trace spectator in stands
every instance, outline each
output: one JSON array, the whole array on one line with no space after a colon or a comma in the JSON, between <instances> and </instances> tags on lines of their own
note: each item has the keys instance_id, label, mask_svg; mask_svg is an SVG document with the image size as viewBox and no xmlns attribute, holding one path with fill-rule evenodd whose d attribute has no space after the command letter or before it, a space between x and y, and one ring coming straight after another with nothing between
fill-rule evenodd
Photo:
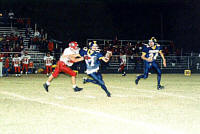
<instances>
[{"instance_id":1,"label":"spectator in stands","mask_svg":"<svg viewBox=\"0 0 200 134\"><path fill-rule=\"evenodd\" d=\"M118 48L114 47L114 49L112 59L113 62L118 62L119 59L118 59L117 55L119 55Z\"/></svg>"},{"instance_id":2,"label":"spectator in stands","mask_svg":"<svg viewBox=\"0 0 200 134\"><path fill-rule=\"evenodd\" d=\"M168 56L169 52L168 47L166 45L163 50L164 55L167 56Z\"/></svg>"},{"instance_id":3,"label":"spectator in stands","mask_svg":"<svg viewBox=\"0 0 200 134\"><path fill-rule=\"evenodd\" d=\"M31 24L31 21L29 17L27 20L27 28L30 28Z\"/></svg>"},{"instance_id":4,"label":"spectator in stands","mask_svg":"<svg viewBox=\"0 0 200 134\"><path fill-rule=\"evenodd\" d=\"M181 53L181 51L178 47L176 50L177 61L180 62L180 61L181 57L180 59Z\"/></svg>"},{"instance_id":5,"label":"spectator in stands","mask_svg":"<svg viewBox=\"0 0 200 134\"><path fill-rule=\"evenodd\" d=\"M3 70L3 76L4 74L7 78L8 77L9 65L9 61L10 63L9 58L8 56L5 61L5 64Z\"/></svg>"},{"instance_id":6,"label":"spectator in stands","mask_svg":"<svg viewBox=\"0 0 200 134\"><path fill-rule=\"evenodd\" d=\"M14 18L14 13L11 9L8 14L10 20L13 20Z\"/></svg>"},{"instance_id":7,"label":"spectator in stands","mask_svg":"<svg viewBox=\"0 0 200 134\"><path fill-rule=\"evenodd\" d=\"M25 33L27 38L30 38L30 33L31 35L30 31L29 27L28 29L27 27Z\"/></svg>"},{"instance_id":8,"label":"spectator in stands","mask_svg":"<svg viewBox=\"0 0 200 134\"><path fill-rule=\"evenodd\" d=\"M28 43L28 48L32 50L36 47L33 46L35 45L33 41L33 38L31 36Z\"/></svg>"},{"instance_id":9,"label":"spectator in stands","mask_svg":"<svg viewBox=\"0 0 200 134\"><path fill-rule=\"evenodd\" d=\"M2 33L0 36L0 41L4 41L2 40L4 39Z\"/></svg>"},{"instance_id":10,"label":"spectator in stands","mask_svg":"<svg viewBox=\"0 0 200 134\"><path fill-rule=\"evenodd\" d=\"M175 50L175 46L173 42L171 41L170 43L169 50L171 54L173 54Z\"/></svg>"},{"instance_id":11,"label":"spectator in stands","mask_svg":"<svg viewBox=\"0 0 200 134\"><path fill-rule=\"evenodd\" d=\"M53 41L49 41L48 45L48 49L51 53L52 51L53 53L54 47Z\"/></svg>"},{"instance_id":12,"label":"spectator in stands","mask_svg":"<svg viewBox=\"0 0 200 134\"><path fill-rule=\"evenodd\" d=\"M29 67L29 72L32 73L33 73L34 64L32 60L30 60Z\"/></svg>"},{"instance_id":13,"label":"spectator in stands","mask_svg":"<svg viewBox=\"0 0 200 134\"><path fill-rule=\"evenodd\" d=\"M21 32L20 35L18 37L18 43L21 44L23 43L23 38Z\"/></svg>"},{"instance_id":14,"label":"spectator in stands","mask_svg":"<svg viewBox=\"0 0 200 134\"><path fill-rule=\"evenodd\" d=\"M35 39L36 38L40 38L40 33L37 29L34 34Z\"/></svg>"},{"instance_id":15,"label":"spectator in stands","mask_svg":"<svg viewBox=\"0 0 200 134\"><path fill-rule=\"evenodd\" d=\"M17 21L19 29L20 28L24 27L24 22L23 18L18 18Z\"/></svg>"}]
</instances>

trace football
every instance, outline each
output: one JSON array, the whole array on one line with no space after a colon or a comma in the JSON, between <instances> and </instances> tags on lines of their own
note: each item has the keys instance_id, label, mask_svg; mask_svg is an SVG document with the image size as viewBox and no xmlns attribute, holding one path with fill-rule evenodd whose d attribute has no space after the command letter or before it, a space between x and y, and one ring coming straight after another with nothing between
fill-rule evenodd
<instances>
[{"instance_id":1,"label":"football","mask_svg":"<svg viewBox=\"0 0 200 134\"><path fill-rule=\"evenodd\" d=\"M107 51L106 55L104 56L108 59L112 56L112 52L111 51Z\"/></svg>"}]
</instances>

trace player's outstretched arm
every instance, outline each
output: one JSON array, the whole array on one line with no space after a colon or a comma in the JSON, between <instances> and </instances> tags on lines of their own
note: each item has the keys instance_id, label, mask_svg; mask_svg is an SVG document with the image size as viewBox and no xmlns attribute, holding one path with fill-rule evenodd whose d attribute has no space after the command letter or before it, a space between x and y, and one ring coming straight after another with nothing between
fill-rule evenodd
<instances>
[{"instance_id":1,"label":"player's outstretched arm","mask_svg":"<svg viewBox=\"0 0 200 134\"><path fill-rule=\"evenodd\" d=\"M108 62L110 58L104 57L102 57L102 60L107 63Z\"/></svg>"},{"instance_id":2,"label":"player's outstretched arm","mask_svg":"<svg viewBox=\"0 0 200 134\"><path fill-rule=\"evenodd\" d=\"M166 67L166 60L163 53L162 52L161 50L160 52L159 52L162 58L163 62L163 66Z\"/></svg>"},{"instance_id":3,"label":"player's outstretched arm","mask_svg":"<svg viewBox=\"0 0 200 134\"><path fill-rule=\"evenodd\" d=\"M73 55L68 55L68 56L70 60L71 61L75 63L75 62L79 62L84 60L84 57L81 57L79 53L78 55L76 54L71 54Z\"/></svg>"}]
</instances>

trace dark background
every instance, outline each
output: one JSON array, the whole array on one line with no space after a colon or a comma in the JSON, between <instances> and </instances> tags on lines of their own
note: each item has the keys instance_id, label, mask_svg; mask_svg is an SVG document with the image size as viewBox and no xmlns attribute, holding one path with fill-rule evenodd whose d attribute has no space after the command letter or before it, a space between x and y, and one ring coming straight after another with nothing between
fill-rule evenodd
<instances>
[{"instance_id":1,"label":"dark background","mask_svg":"<svg viewBox=\"0 0 200 134\"><path fill-rule=\"evenodd\" d=\"M114 39L117 34L118 39L143 40L155 36L159 40L163 39L166 40L173 40L176 46L177 47L182 48L186 51L194 51L199 52L200 22L200 1L185 0L98 0L75 0L71 1L65 0L26 0L28 1L20 0L0 0L0 6L1 10L12 9L17 17L31 17L33 22L37 23L41 28L45 29L52 38L63 41L74 40L85 43L87 38L99 38Z\"/></svg>"}]
</instances>

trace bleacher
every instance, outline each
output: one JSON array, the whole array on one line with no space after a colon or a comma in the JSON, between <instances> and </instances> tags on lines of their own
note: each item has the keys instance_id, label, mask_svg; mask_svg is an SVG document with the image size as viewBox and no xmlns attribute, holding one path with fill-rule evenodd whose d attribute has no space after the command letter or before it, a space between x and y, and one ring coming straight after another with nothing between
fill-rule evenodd
<instances>
[{"instance_id":1,"label":"bleacher","mask_svg":"<svg viewBox=\"0 0 200 134\"><path fill-rule=\"evenodd\" d=\"M30 34L30 37L29 37L26 37L26 28L20 28L22 29L18 29L19 33L23 35L21 36L25 39L23 40L24 44L24 48L28 50L28 43L30 39L31 36L32 37L34 37L34 32L32 28L29 28Z\"/></svg>"}]
</instances>

